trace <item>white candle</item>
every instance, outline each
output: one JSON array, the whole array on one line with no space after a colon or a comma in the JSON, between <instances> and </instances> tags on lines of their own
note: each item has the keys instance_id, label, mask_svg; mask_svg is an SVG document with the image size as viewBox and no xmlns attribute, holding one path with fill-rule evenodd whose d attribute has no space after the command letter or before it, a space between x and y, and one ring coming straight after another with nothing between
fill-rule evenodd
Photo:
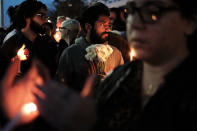
<instances>
[{"instance_id":1,"label":"white candle","mask_svg":"<svg viewBox=\"0 0 197 131\"><path fill-rule=\"evenodd\" d=\"M35 104L33 103L27 103L29 104L25 104L20 112L9 122L7 124L2 130L3 131L11 131L18 123L19 125L19 123L24 115L29 115L37 110L37 108Z\"/></svg>"},{"instance_id":2,"label":"white candle","mask_svg":"<svg viewBox=\"0 0 197 131\"><path fill-rule=\"evenodd\" d=\"M130 61L132 61L136 55L134 50L133 48L130 52Z\"/></svg>"},{"instance_id":3,"label":"white candle","mask_svg":"<svg viewBox=\"0 0 197 131\"><path fill-rule=\"evenodd\" d=\"M58 30L54 35L54 40L55 38L56 42L59 42L61 38L61 34Z\"/></svg>"}]
</instances>

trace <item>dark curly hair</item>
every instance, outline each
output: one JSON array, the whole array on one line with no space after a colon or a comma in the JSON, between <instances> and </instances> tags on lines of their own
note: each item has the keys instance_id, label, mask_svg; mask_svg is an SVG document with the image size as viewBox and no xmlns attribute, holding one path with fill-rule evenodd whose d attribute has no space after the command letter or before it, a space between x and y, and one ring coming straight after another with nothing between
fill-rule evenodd
<instances>
[{"instance_id":1,"label":"dark curly hair","mask_svg":"<svg viewBox=\"0 0 197 131\"><path fill-rule=\"evenodd\" d=\"M95 21L97 21L99 17L99 16L104 15L104 16L108 16L110 15L109 10L109 8L107 6L100 2L94 2L92 3L86 8L82 14L80 20L81 18L81 25L85 32L86 32L85 28L83 27L85 27L85 23L90 23L88 24L94 25Z\"/></svg>"},{"instance_id":2,"label":"dark curly hair","mask_svg":"<svg viewBox=\"0 0 197 131\"><path fill-rule=\"evenodd\" d=\"M25 20L26 18L30 18L34 16L36 12L37 12L42 8L47 10L47 9L46 5L39 1L35 0L27 0L23 2L17 7L14 20L15 22L16 27L17 29L21 29L25 27L26 26L26 22Z\"/></svg>"}]
</instances>

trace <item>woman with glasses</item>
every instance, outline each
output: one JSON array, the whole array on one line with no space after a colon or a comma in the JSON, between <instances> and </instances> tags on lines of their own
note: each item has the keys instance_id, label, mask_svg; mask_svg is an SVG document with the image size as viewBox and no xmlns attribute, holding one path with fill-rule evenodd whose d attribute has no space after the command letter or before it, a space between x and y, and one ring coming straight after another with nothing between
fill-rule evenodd
<instances>
[{"instance_id":1,"label":"woman with glasses","mask_svg":"<svg viewBox=\"0 0 197 131\"><path fill-rule=\"evenodd\" d=\"M197 70L194 55L194 49L196 49L196 45L197 8L194 0L130 0L128 4L127 33L128 40L135 51L135 60L120 67L116 68L112 74L104 80L98 88L97 98L99 102L99 112L100 120L97 129L120 130L128 130L132 131L137 130L165 131L180 130L197 130L196 117L197 119L197 88L195 87L196 77L190 77L196 75Z\"/></svg>"}]
</instances>

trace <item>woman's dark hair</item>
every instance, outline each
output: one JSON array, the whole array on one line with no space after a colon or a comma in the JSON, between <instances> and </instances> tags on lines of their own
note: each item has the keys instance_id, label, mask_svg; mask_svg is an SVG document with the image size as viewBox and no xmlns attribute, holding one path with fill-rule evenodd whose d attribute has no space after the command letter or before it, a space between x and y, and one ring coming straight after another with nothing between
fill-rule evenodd
<instances>
[{"instance_id":1,"label":"woman's dark hair","mask_svg":"<svg viewBox=\"0 0 197 131\"><path fill-rule=\"evenodd\" d=\"M27 0L23 2L17 7L15 17L14 19L15 23L17 29L21 29L25 27L26 23L26 20L24 19L33 17L41 8L48 10L47 9L46 5L39 1L35 0Z\"/></svg>"},{"instance_id":2,"label":"woman's dark hair","mask_svg":"<svg viewBox=\"0 0 197 131\"><path fill-rule=\"evenodd\" d=\"M7 13L10 19L10 22L13 22L14 20L15 12L18 6L17 4L15 7L11 6L8 8Z\"/></svg>"},{"instance_id":3,"label":"woman's dark hair","mask_svg":"<svg viewBox=\"0 0 197 131\"><path fill-rule=\"evenodd\" d=\"M95 2L91 3L89 7L85 9L83 13L82 12L81 21L81 25L83 29L85 29L84 26L85 28L85 23L90 23L88 24L94 25L95 21L97 21L99 17L99 16L104 15L104 16L108 16L110 15L109 10L109 8L107 6L100 2Z\"/></svg>"},{"instance_id":4,"label":"woman's dark hair","mask_svg":"<svg viewBox=\"0 0 197 131\"><path fill-rule=\"evenodd\" d=\"M172 0L179 8L180 6L182 16L185 18L194 22L197 23L197 5L195 0ZM193 34L188 36L188 47L191 52L195 52L196 51L197 35L197 30L196 28Z\"/></svg>"}]
</instances>

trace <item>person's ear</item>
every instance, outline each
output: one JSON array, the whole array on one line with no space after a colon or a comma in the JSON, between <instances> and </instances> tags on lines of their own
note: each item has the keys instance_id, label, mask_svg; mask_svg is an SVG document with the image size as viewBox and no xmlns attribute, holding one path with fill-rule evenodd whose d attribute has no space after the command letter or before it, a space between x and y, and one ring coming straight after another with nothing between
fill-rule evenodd
<instances>
[{"instance_id":1,"label":"person's ear","mask_svg":"<svg viewBox=\"0 0 197 131\"><path fill-rule=\"evenodd\" d=\"M91 32L89 31L93 28L92 27L89 23L85 23L85 30L86 28L87 32Z\"/></svg>"},{"instance_id":2,"label":"person's ear","mask_svg":"<svg viewBox=\"0 0 197 131\"><path fill-rule=\"evenodd\" d=\"M31 19L30 18L26 18L25 20L25 24L24 28L21 29L22 32L25 32L29 30L30 29Z\"/></svg>"}]
</instances>

